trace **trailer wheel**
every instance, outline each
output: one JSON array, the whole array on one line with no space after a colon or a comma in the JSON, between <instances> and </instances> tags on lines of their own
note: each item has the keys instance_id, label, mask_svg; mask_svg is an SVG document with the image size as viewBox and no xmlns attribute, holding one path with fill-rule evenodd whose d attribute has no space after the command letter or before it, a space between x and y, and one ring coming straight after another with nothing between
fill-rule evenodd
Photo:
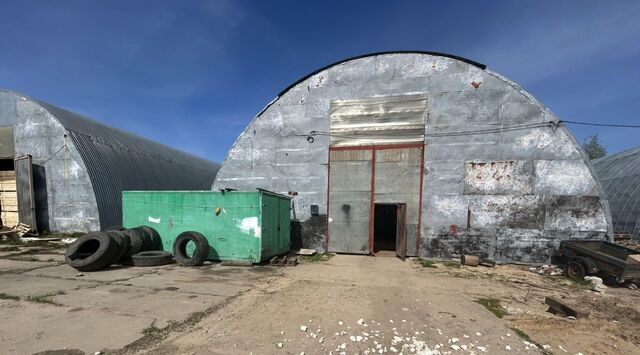
<instances>
[{"instance_id":1,"label":"trailer wheel","mask_svg":"<svg viewBox=\"0 0 640 355\"><path fill-rule=\"evenodd\" d=\"M580 279L584 278L586 276L586 272L584 267L581 263L577 262L570 262L566 265L565 269L565 273L568 277Z\"/></svg>"},{"instance_id":2,"label":"trailer wheel","mask_svg":"<svg viewBox=\"0 0 640 355\"><path fill-rule=\"evenodd\" d=\"M209 252L209 245L207 239L201 234L197 232L188 231L180 234L173 243L173 253L176 260L181 266L198 266L203 264L207 260ZM195 245L195 249L191 257L187 253L187 246L189 242L193 242Z\"/></svg>"},{"instance_id":3,"label":"trailer wheel","mask_svg":"<svg viewBox=\"0 0 640 355\"><path fill-rule=\"evenodd\" d=\"M113 239L106 234L101 232L91 232L77 239L74 243L70 245L65 254L65 260L68 265L80 271L96 271L109 266L112 262L118 251L118 245Z\"/></svg>"}]
</instances>

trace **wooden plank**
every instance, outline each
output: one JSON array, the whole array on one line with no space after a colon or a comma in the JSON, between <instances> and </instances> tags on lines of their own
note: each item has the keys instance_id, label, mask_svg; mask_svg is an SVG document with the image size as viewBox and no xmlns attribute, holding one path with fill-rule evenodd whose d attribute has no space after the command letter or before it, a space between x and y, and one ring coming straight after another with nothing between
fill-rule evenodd
<instances>
[{"instance_id":1,"label":"wooden plank","mask_svg":"<svg viewBox=\"0 0 640 355\"><path fill-rule=\"evenodd\" d=\"M587 318L590 312L579 309L574 306L567 303L555 297L547 296L545 299L545 303L550 306L550 308L559 313L561 313L567 316L572 316L576 318Z\"/></svg>"}]
</instances>

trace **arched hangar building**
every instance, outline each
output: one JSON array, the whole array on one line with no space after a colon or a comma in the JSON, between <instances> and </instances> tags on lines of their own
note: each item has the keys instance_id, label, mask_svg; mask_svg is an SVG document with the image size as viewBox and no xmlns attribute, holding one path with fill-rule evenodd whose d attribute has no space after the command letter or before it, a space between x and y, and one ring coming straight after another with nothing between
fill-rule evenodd
<instances>
[{"instance_id":1,"label":"arched hangar building","mask_svg":"<svg viewBox=\"0 0 640 355\"><path fill-rule=\"evenodd\" d=\"M610 205L613 226L613 230L616 236L631 238L640 242L640 147L634 147L610 156L607 156L593 161L593 165L606 194Z\"/></svg>"},{"instance_id":2,"label":"arched hangar building","mask_svg":"<svg viewBox=\"0 0 640 355\"><path fill-rule=\"evenodd\" d=\"M121 223L121 192L125 190L209 190L220 165L215 163L169 147L131 133L113 128L83 116L9 90L0 90L0 216L4 225L13 225L19 221L37 226L39 231L49 230L67 232L96 230Z\"/></svg>"},{"instance_id":3,"label":"arched hangar building","mask_svg":"<svg viewBox=\"0 0 640 355\"><path fill-rule=\"evenodd\" d=\"M292 216L300 223L292 228L294 244L334 252L366 254L389 248L401 256L446 257L463 252L479 254L501 261L546 261L561 240L573 238L605 238L610 227L610 213L601 188L579 144L557 117L517 84L487 69L484 65L461 57L431 52L388 52L367 55L340 61L309 74L285 89L252 120L229 151L212 187L216 189L233 188L241 190L260 188L294 194Z\"/></svg>"}]
</instances>

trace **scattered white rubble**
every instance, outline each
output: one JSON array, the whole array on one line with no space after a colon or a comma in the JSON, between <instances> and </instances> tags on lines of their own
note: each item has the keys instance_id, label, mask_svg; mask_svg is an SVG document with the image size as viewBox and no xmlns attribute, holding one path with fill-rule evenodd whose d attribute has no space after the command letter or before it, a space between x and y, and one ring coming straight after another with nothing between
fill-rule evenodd
<instances>
[{"instance_id":1,"label":"scattered white rubble","mask_svg":"<svg viewBox=\"0 0 640 355\"><path fill-rule=\"evenodd\" d=\"M300 330L304 332L306 332L308 328L307 327L307 326L302 325L301 327L300 325Z\"/></svg>"},{"instance_id":2,"label":"scattered white rubble","mask_svg":"<svg viewBox=\"0 0 640 355\"><path fill-rule=\"evenodd\" d=\"M563 271L561 267L554 265L541 265L543 266L529 268L529 271L535 273L542 275L559 276L563 274Z\"/></svg>"},{"instance_id":3,"label":"scattered white rubble","mask_svg":"<svg viewBox=\"0 0 640 355\"><path fill-rule=\"evenodd\" d=\"M459 346L455 344L454 344L450 346L451 349L456 350L460 350L460 346Z\"/></svg>"},{"instance_id":4,"label":"scattered white rubble","mask_svg":"<svg viewBox=\"0 0 640 355\"><path fill-rule=\"evenodd\" d=\"M338 321L338 325L342 326L344 323L342 321Z\"/></svg>"},{"instance_id":5,"label":"scattered white rubble","mask_svg":"<svg viewBox=\"0 0 640 355\"><path fill-rule=\"evenodd\" d=\"M506 344L505 349L510 351L511 349L511 348L508 344L507 346Z\"/></svg>"},{"instance_id":6,"label":"scattered white rubble","mask_svg":"<svg viewBox=\"0 0 640 355\"><path fill-rule=\"evenodd\" d=\"M569 352L565 349L560 345L558 345L558 348L565 352L565 353L567 352Z\"/></svg>"},{"instance_id":7,"label":"scattered white rubble","mask_svg":"<svg viewBox=\"0 0 640 355\"><path fill-rule=\"evenodd\" d=\"M586 276L585 275L584 280L592 282L591 283L591 289L594 291L604 293L608 287L603 284L603 280L601 278L593 276Z\"/></svg>"},{"instance_id":8,"label":"scattered white rubble","mask_svg":"<svg viewBox=\"0 0 640 355\"><path fill-rule=\"evenodd\" d=\"M283 347L283 343L279 342L281 343L278 343L276 344L278 348L282 348Z\"/></svg>"},{"instance_id":9,"label":"scattered white rubble","mask_svg":"<svg viewBox=\"0 0 640 355\"><path fill-rule=\"evenodd\" d=\"M363 325L364 323L364 318L363 320L362 318L358 320L357 323L359 325Z\"/></svg>"}]
</instances>

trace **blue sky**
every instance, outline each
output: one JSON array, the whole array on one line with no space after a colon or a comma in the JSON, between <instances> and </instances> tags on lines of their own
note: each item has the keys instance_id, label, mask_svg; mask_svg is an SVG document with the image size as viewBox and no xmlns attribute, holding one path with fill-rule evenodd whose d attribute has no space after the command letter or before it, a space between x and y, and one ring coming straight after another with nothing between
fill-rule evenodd
<instances>
[{"instance_id":1,"label":"blue sky","mask_svg":"<svg viewBox=\"0 0 640 355\"><path fill-rule=\"evenodd\" d=\"M473 59L516 81L564 120L640 124L640 1L241 1L55 1L3 0L0 4L0 85L72 110L115 126L217 161L223 160L226 152L252 117L286 86L315 69L344 58L370 52L409 49L446 52ZM640 129L608 129L571 126L572 130L581 142L589 133L598 132L611 153L640 144Z\"/></svg>"}]
</instances>

